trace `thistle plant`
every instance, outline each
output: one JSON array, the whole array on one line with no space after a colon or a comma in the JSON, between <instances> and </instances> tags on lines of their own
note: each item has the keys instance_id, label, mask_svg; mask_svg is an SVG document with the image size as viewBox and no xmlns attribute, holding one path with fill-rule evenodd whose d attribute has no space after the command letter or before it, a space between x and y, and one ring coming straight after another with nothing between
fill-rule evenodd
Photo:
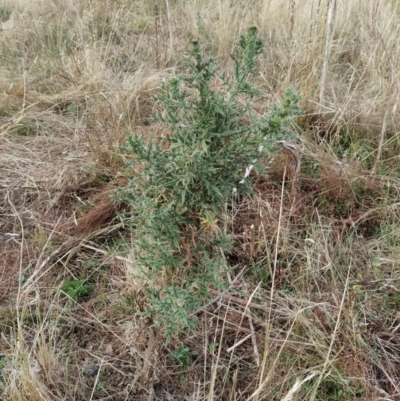
<instances>
[{"instance_id":1,"label":"thistle plant","mask_svg":"<svg viewBox=\"0 0 400 401\"><path fill-rule=\"evenodd\" d=\"M298 102L299 96L289 91L280 105L273 105L267 115L259 116L250 106L247 100L262 96L255 86L258 74L257 57L263 52L263 41L259 38L255 27L251 27L240 39L236 50L231 56L233 66L231 75L218 73L220 69L213 58L206 58L198 41L193 42L187 54L185 74L172 77L162 87L161 93L154 99L162 111L153 117L168 126L169 133L155 140L147 140L136 134L129 136L127 150L133 156L127 170L131 172L128 188L120 189L116 199L132 206L130 215L125 215L123 219L133 227L135 239L135 260L145 278L149 279L153 287L149 291L151 301L147 312L154 318L155 324L163 326L169 338L182 328L194 328L195 321L190 316L208 297L210 288L224 288L224 274L228 268L223 255L230 252L233 246L232 241L221 227L224 207L231 198L233 191L251 193L251 170L262 171L263 157L277 139L282 139L290 134L289 125L295 115L299 113Z\"/></svg>"}]
</instances>

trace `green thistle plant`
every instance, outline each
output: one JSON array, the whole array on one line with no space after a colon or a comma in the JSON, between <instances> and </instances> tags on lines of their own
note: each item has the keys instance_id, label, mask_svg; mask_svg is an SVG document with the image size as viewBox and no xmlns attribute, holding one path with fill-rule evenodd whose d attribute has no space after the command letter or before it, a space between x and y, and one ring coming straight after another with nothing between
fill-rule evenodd
<instances>
[{"instance_id":1,"label":"green thistle plant","mask_svg":"<svg viewBox=\"0 0 400 401\"><path fill-rule=\"evenodd\" d=\"M233 242L218 226L225 205L232 195L233 190L246 193L251 191L250 171L262 169L262 158L273 142L288 135L288 127L294 116L299 113L298 104L299 97L291 92L287 93L281 105L274 105L268 114L259 118L245 101L246 97L253 98L261 95L252 82L257 76L257 57L262 53L263 43L257 35L257 29L253 26L240 39L237 49L231 56L233 63L233 76L218 75L219 68L213 58L204 58L199 41L193 41L186 60L187 75L172 77L163 85L161 93L154 99L163 111L154 117L168 126L171 133L156 140L146 141L137 134L129 136L127 150L134 156L129 166L133 173L129 180L129 187L119 190L116 199L132 206L132 213L123 217L134 229L136 258L144 277L154 282L161 275L164 281L160 290L150 290L151 304L147 312L154 317L155 323L164 327L169 339L181 328L193 329L195 321L189 315L200 306L209 295L209 287L224 288L223 276L228 268L221 254L231 252ZM213 83L219 78L221 82L220 89L214 89Z\"/></svg>"}]
</instances>

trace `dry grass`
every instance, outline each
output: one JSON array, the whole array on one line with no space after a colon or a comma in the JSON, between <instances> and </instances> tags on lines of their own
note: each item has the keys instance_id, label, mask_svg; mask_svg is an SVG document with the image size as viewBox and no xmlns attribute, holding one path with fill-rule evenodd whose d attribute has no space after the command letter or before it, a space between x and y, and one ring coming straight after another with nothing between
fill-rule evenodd
<instances>
[{"instance_id":1,"label":"dry grass","mask_svg":"<svg viewBox=\"0 0 400 401\"><path fill-rule=\"evenodd\" d=\"M46 0L0 0L0 302L0 389L3 400L285 400L400 400L400 202L399 134L400 64L399 30L400 8L396 1L357 0L337 3L328 60L325 56L328 1L185 0L95 0L87 2ZM258 110L265 111L289 86L302 92L305 116L298 120L300 171L290 175L290 156L279 150L264 177L256 177L258 196L228 205L227 228L237 243L229 262L237 267L230 274L230 290L219 294L196 313L200 323L195 334L183 333L166 345L162 331L152 327L142 313L147 303L143 283L133 278L134 271L129 250L134 238L125 232L116 216L121 209L107 198L124 180L124 154L121 149L127 133L137 129L154 136L163 128L152 124L152 95L157 92L163 79L181 68L182 54L190 40L198 37L205 48L228 66L230 53L241 32L255 23L266 40L266 51L260 62L266 98ZM319 98L324 61L327 67L323 105ZM85 280L83 290L76 287L81 277Z\"/></svg>"}]
</instances>

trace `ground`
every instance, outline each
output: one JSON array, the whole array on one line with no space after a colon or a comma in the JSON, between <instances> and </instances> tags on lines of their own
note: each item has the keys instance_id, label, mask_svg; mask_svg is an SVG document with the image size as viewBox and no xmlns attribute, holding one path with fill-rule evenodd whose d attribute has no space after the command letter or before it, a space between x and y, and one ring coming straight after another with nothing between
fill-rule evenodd
<instances>
[{"instance_id":1,"label":"ground","mask_svg":"<svg viewBox=\"0 0 400 401\"><path fill-rule=\"evenodd\" d=\"M359 400L400 400L400 284L399 78L400 52L397 39L400 6L389 1L337 3L323 103L320 99L330 2L311 1L307 4L253 1L105 1L75 2L0 0L1 45L0 76L0 387L4 400ZM267 46L259 60L262 101L252 105L261 116L290 88L300 92L302 113L290 127L294 138L282 146L277 143L265 160L265 170L251 174L254 191L250 197L232 198L214 224L234 238L235 249L225 258L230 272L223 277L224 290L210 287L210 299L191 315L199 321L194 331L183 330L169 340L148 313L149 288L163 282L145 283L136 276L135 232L122 217L132 212L128 205L112 200L118 189L127 187L132 172L126 166L132 156L125 150L127 134L140 133L146 140L161 137L170 129L151 117L157 106L152 96L160 92L162 83L182 70L183 53L196 37L207 53L218 58L224 72L230 70L230 55L240 35L255 23Z\"/></svg>"}]
</instances>

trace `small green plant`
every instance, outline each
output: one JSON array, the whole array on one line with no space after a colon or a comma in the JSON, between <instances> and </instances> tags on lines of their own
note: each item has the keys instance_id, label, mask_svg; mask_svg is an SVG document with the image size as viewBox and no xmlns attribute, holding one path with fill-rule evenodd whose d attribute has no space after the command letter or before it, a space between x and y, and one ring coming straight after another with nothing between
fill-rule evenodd
<instances>
[{"instance_id":1,"label":"small green plant","mask_svg":"<svg viewBox=\"0 0 400 401\"><path fill-rule=\"evenodd\" d=\"M136 310L137 306L134 299L126 295L124 295L121 300L121 302L119 306L118 307L119 310L124 313L128 313Z\"/></svg>"},{"instance_id":2,"label":"small green plant","mask_svg":"<svg viewBox=\"0 0 400 401\"><path fill-rule=\"evenodd\" d=\"M176 363L181 366L186 370L189 366L191 360L193 356L197 355L197 352L193 351L181 344L175 351L169 354L170 359L171 359Z\"/></svg>"},{"instance_id":3,"label":"small green plant","mask_svg":"<svg viewBox=\"0 0 400 401\"><path fill-rule=\"evenodd\" d=\"M33 134L34 133L34 129L31 124L27 121L22 121L17 125L16 130L17 135L22 136L29 136Z\"/></svg>"},{"instance_id":4,"label":"small green plant","mask_svg":"<svg viewBox=\"0 0 400 401\"><path fill-rule=\"evenodd\" d=\"M85 268L86 269L90 271L90 270L94 270L98 265L98 260L94 258L88 258L87 260L86 258L83 264Z\"/></svg>"},{"instance_id":5,"label":"small green plant","mask_svg":"<svg viewBox=\"0 0 400 401\"><path fill-rule=\"evenodd\" d=\"M3 9L0 9L0 22L5 22L10 18L11 12L7 10Z\"/></svg>"},{"instance_id":6,"label":"small green plant","mask_svg":"<svg viewBox=\"0 0 400 401\"><path fill-rule=\"evenodd\" d=\"M3 382L4 380L4 376L3 371L6 367L7 362L5 358L3 357L1 358L0 359L0 381Z\"/></svg>"},{"instance_id":7,"label":"small green plant","mask_svg":"<svg viewBox=\"0 0 400 401\"><path fill-rule=\"evenodd\" d=\"M219 344L216 342L211 342L209 345L209 351L213 353L218 348Z\"/></svg>"},{"instance_id":8,"label":"small green plant","mask_svg":"<svg viewBox=\"0 0 400 401\"><path fill-rule=\"evenodd\" d=\"M106 384L104 381L105 377L105 373L106 367L102 365L99 371L98 370L96 388L97 391L104 390L106 389Z\"/></svg>"},{"instance_id":9,"label":"small green plant","mask_svg":"<svg viewBox=\"0 0 400 401\"><path fill-rule=\"evenodd\" d=\"M67 281L62 287L61 290L68 296L75 301L77 301L81 298L87 297L91 293L93 289L92 285L88 284L84 278L80 278L76 280Z\"/></svg>"},{"instance_id":10,"label":"small green plant","mask_svg":"<svg viewBox=\"0 0 400 401\"><path fill-rule=\"evenodd\" d=\"M153 288L149 291L151 303L147 311L154 319L155 324L164 327L169 339L181 328L194 329L196 323L193 312L208 298L210 287L224 289L224 275L229 268L226 264L224 255L232 250L232 241L222 228L224 207L234 194L251 194L251 171L262 171L265 152L272 149L274 142L290 135L289 124L299 112L298 103L300 97L289 91L280 105L274 105L266 115L260 117L249 104L249 99L261 98L261 93L254 87L257 76L257 58L263 50L263 41L258 37L256 27L251 27L240 39L236 51L231 55L233 66L231 74L219 74L219 69L213 58L204 58L199 41L194 41L186 59L187 74L171 78L163 85L161 94L154 98L162 111L154 117L169 127L169 133L158 139L146 141L136 134L129 137L126 150L133 155L127 170L132 172L129 177L129 185L119 191L115 199L132 206L132 212L122 215L124 223L134 228L135 238L135 257L143 278L149 280Z\"/></svg>"}]
</instances>

